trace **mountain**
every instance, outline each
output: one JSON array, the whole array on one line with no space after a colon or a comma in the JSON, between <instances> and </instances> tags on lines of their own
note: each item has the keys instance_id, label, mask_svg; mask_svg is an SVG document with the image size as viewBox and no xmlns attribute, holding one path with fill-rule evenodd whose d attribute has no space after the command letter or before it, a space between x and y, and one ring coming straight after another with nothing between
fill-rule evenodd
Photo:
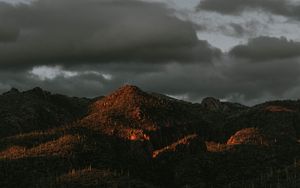
<instances>
[{"instance_id":1,"label":"mountain","mask_svg":"<svg viewBox=\"0 0 300 188\"><path fill-rule=\"evenodd\" d=\"M22 92L12 89L0 96L0 187L205 187L299 187L300 129L300 101L272 101L250 107L235 103L226 102L210 97L204 99L200 104L187 102L168 97L161 94L144 91L135 86L126 85L106 96L92 99L71 97L51 93L38 88Z\"/></svg>"},{"instance_id":2,"label":"mountain","mask_svg":"<svg viewBox=\"0 0 300 188\"><path fill-rule=\"evenodd\" d=\"M135 86L126 85L104 98L93 103L90 107L88 115L81 120L80 122L89 126L93 125L96 129L100 129L104 134L116 136L123 139L141 141L149 141L153 145L153 149L158 149L171 143L187 135L196 133L203 136L208 132L209 126L201 117L199 108L190 103L150 94L141 90Z\"/></svg>"},{"instance_id":3,"label":"mountain","mask_svg":"<svg viewBox=\"0 0 300 188\"><path fill-rule=\"evenodd\" d=\"M228 113L232 113L243 110L247 108L248 107L237 103L223 102L222 102L218 99L211 97L206 97L208 98L204 98L201 103L201 106L208 111L219 112Z\"/></svg>"}]
</instances>

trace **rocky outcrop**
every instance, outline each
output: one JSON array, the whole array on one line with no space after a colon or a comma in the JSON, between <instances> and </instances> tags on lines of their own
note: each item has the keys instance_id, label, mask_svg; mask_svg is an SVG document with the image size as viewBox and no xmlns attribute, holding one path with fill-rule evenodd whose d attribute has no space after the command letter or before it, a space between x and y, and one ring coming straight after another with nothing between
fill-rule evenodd
<instances>
[{"instance_id":1,"label":"rocky outcrop","mask_svg":"<svg viewBox=\"0 0 300 188\"><path fill-rule=\"evenodd\" d=\"M246 128L237 132L232 136L230 138L227 142L227 144L232 145L242 144L247 145L270 145L273 141L269 140L259 129L255 128Z\"/></svg>"},{"instance_id":2,"label":"rocky outcrop","mask_svg":"<svg viewBox=\"0 0 300 188\"><path fill-rule=\"evenodd\" d=\"M196 134L191 134L193 135L188 135L175 142L170 145L164 147L158 150L154 151L153 150L152 157L155 158L159 159L168 158L172 158L172 157L176 158L176 156L183 156L189 154L198 154L206 151L206 146L201 138Z\"/></svg>"}]
</instances>

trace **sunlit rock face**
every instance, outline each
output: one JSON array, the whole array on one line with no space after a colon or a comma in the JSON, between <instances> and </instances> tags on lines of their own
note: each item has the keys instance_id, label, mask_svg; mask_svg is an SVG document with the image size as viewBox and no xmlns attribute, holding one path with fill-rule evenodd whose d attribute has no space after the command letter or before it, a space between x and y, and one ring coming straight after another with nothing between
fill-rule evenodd
<instances>
[{"instance_id":1,"label":"sunlit rock face","mask_svg":"<svg viewBox=\"0 0 300 188\"><path fill-rule=\"evenodd\" d=\"M255 128L246 128L237 132L232 136L230 138L227 142L227 144L232 145L244 144L247 145L267 145L271 144L272 141L268 139L267 138L259 129ZM275 143L275 140L274 141Z\"/></svg>"},{"instance_id":2,"label":"sunlit rock face","mask_svg":"<svg viewBox=\"0 0 300 188\"><path fill-rule=\"evenodd\" d=\"M206 146L201 138L196 134L191 134L193 135L188 135L171 144L153 152L152 157L155 158L159 159L170 158L178 156L183 156L189 154L200 154L206 151Z\"/></svg>"}]
</instances>

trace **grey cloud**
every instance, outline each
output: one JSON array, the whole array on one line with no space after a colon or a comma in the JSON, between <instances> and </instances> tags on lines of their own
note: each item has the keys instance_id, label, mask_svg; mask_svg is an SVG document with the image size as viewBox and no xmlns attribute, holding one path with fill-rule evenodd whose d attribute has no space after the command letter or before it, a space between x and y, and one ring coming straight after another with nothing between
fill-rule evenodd
<instances>
[{"instance_id":1,"label":"grey cloud","mask_svg":"<svg viewBox=\"0 0 300 188\"><path fill-rule=\"evenodd\" d=\"M0 43L11 42L12 42L16 41L19 35L19 31L18 28L6 25L0 24Z\"/></svg>"},{"instance_id":2,"label":"grey cloud","mask_svg":"<svg viewBox=\"0 0 300 188\"><path fill-rule=\"evenodd\" d=\"M20 33L19 29L14 22L14 20L12 20L9 18L4 18L6 13L13 10L13 8L12 6L2 2L0 2L0 44L6 42L11 42L16 41Z\"/></svg>"},{"instance_id":3,"label":"grey cloud","mask_svg":"<svg viewBox=\"0 0 300 188\"><path fill-rule=\"evenodd\" d=\"M224 78L228 78L226 86L229 86L231 93L235 92L241 94L244 98L245 101L257 100L263 97L263 96L268 97L268 100L272 99L292 98L296 96L287 96L286 92L291 90L299 85L299 79L300 77L298 73L300 69L299 59L283 59L281 60L273 60L267 61L263 63L254 63L242 62L238 60L231 60L235 62L230 68L226 67L223 71Z\"/></svg>"},{"instance_id":4,"label":"grey cloud","mask_svg":"<svg viewBox=\"0 0 300 188\"><path fill-rule=\"evenodd\" d=\"M180 62L208 62L221 54L220 50L213 48L205 41L198 40L195 29L196 26L190 22L181 20L173 16L173 12L167 9L163 4L142 2L131 0L105 0L101 1L93 0L41 0L28 4L19 4L15 6L3 3L0 4L0 20L15 27L18 30L10 29L4 29L6 25L0 25L0 66L17 68L22 66L27 67L34 65L59 63L67 65L86 63L131 62L152 62L157 63L173 61ZM10 41L8 45L2 41Z\"/></svg>"},{"instance_id":5,"label":"grey cloud","mask_svg":"<svg viewBox=\"0 0 300 188\"><path fill-rule=\"evenodd\" d=\"M245 28L244 27L242 24L233 23L229 23L229 24L220 25L217 27L217 31L221 32L222 33L227 36L238 37L238 38L243 37L247 34L249 34L249 31Z\"/></svg>"},{"instance_id":6,"label":"grey cloud","mask_svg":"<svg viewBox=\"0 0 300 188\"><path fill-rule=\"evenodd\" d=\"M279 38L263 36L255 38L249 40L247 44L243 45L239 45L233 48L229 53L231 55L235 57L249 59L253 61L262 61L276 59L294 58L300 56L300 42L296 42L291 40L287 40L287 39L283 37Z\"/></svg>"},{"instance_id":7,"label":"grey cloud","mask_svg":"<svg viewBox=\"0 0 300 188\"><path fill-rule=\"evenodd\" d=\"M240 25L235 23L231 23L230 25L233 29L234 30L234 34L238 36L243 36L246 32L246 30Z\"/></svg>"},{"instance_id":8,"label":"grey cloud","mask_svg":"<svg viewBox=\"0 0 300 188\"><path fill-rule=\"evenodd\" d=\"M244 11L247 10L254 10L261 9L270 12L274 14L285 16L293 18L300 19L300 14L299 12L300 8L300 4L298 3L292 2L289 0L225 0L227 1L221 0L202 0L197 8L199 10L205 10L218 12L224 14L239 14Z\"/></svg>"}]
</instances>

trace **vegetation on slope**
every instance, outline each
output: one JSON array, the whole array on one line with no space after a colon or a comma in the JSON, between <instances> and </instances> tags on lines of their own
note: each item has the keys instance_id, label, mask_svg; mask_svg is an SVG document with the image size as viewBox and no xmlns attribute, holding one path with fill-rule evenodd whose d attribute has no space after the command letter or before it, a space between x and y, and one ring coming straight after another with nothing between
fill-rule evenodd
<instances>
[{"instance_id":1,"label":"vegetation on slope","mask_svg":"<svg viewBox=\"0 0 300 188\"><path fill-rule=\"evenodd\" d=\"M25 92L13 90L0 96L0 112L5 112L0 118L0 187L217 187L250 187L299 187L299 169L300 147L299 139L300 105L299 101L274 101L251 107L221 101L211 98L207 98L200 104L194 104L170 98L162 95L147 93L134 86L125 86L106 97L92 100L66 97L59 95L53 95L38 88Z\"/></svg>"}]
</instances>

